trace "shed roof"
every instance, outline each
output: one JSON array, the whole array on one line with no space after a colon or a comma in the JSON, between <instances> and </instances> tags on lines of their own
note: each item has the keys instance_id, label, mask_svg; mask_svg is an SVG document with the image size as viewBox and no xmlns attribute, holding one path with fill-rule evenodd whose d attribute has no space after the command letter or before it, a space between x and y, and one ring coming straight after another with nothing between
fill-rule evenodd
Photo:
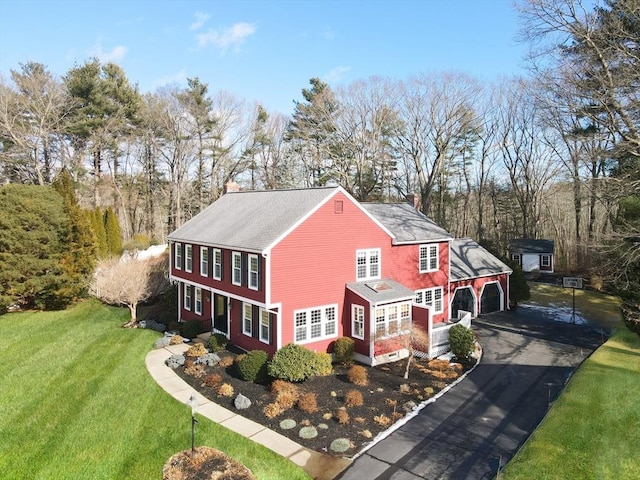
<instances>
[{"instance_id":1,"label":"shed roof","mask_svg":"<svg viewBox=\"0 0 640 480\"><path fill-rule=\"evenodd\" d=\"M450 279L454 281L505 273L513 273L511 268L473 240L468 238L453 240L450 244Z\"/></svg>"},{"instance_id":2,"label":"shed roof","mask_svg":"<svg viewBox=\"0 0 640 480\"><path fill-rule=\"evenodd\" d=\"M510 253L531 253L552 254L554 251L554 241L547 239L513 239L510 243Z\"/></svg>"},{"instance_id":3,"label":"shed roof","mask_svg":"<svg viewBox=\"0 0 640 480\"><path fill-rule=\"evenodd\" d=\"M261 252L270 246L290 229L321 205L338 191L340 187L323 187L319 188L255 191L228 192L168 236L171 241L182 241L208 245L242 249L243 250Z\"/></svg>"},{"instance_id":4,"label":"shed roof","mask_svg":"<svg viewBox=\"0 0 640 480\"><path fill-rule=\"evenodd\" d=\"M346 287L370 303L375 305L405 300L412 300L415 296L415 292L396 281L389 279L383 279L379 280L372 280L348 283Z\"/></svg>"},{"instance_id":5,"label":"shed roof","mask_svg":"<svg viewBox=\"0 0 640 480\"><path fill-rule=\"evenodd\" d=\"M394 237L393 244L428 242L444 240L448 240L453 237L445 230L408 203L362 203L361 205L388 230L391 232Z\"/></svg>"}]
</instances>

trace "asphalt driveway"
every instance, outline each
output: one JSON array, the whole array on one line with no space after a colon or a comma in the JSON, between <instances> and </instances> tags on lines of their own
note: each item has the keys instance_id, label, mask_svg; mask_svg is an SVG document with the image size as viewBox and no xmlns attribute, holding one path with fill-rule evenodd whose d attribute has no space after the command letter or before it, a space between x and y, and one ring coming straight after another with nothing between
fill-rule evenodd
<instances>
[{"instance_id":1,"label":"asphalt driveway","mask_svg":"<svg viewBox=\"0 0 640 480\"><path fill-rule=\"evenodd\" d=\"M514 312L501 312L474 320L473 328L483 346L484 352L481 364L453 389L435 402L428 405L414 418L360 456L337 478L343 480L406 480L427 479L431 480L492 479L500 467L505 465L538 425L574 371L605 339L603 332L588 326L566 324L545 319L540 313L519 309Z\"/></svg>"}]
</instances>

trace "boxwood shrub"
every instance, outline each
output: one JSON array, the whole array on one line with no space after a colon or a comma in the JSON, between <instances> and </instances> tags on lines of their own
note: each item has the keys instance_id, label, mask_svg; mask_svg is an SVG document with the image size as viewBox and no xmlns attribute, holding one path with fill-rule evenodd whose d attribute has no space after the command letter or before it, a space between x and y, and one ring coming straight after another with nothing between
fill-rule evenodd
<instances>
[{"instance_id":1,"label":"boxwood shrub","mask_svg":"<svg viewBox=\"0 0 640 480\"><path fill-rule=\"evenodd\" d=\"M449 331L449 340L451 351L458 360L468 360L473 352L475 340L473 333L470 329L460 324L456 324Z\"/></svg>"},{"instance_id":2,"label":"boxwood shrub","mask_svg":"<svg viewBox=\"0 0 640 480\"><path fill-rule=\"evenodd\" d=\"M291 343L276 352L268 365L268 372L272 377L292 382L300 382L318 373L318 361L315 353L299 345Z\"/></svg>"},{"instance_id":3,"label":"boxwood shrub","mask_svg":"<svg viewBox=\"0 0 640 480\"><path fill-rule=\"evenodd\" d=\"M354 345L355 343L353 339L349 337L340 337L335 341L334 348L334 354L336 362L338 362L344 365L349 365L353 363L354 355Z\"/></svg>"},{"instance_id":4,"label":"boxwood shrub","mask_svg":"<svg viewBox=\"0 0 640 480\"><path fill-rule=\"evenodd\" d=\"M244 355L238 357L236 367L241 378L246 381L255 382L260 382L265 381L268 377L267 367L268 357L267 351L259 350L253 350Z\"/></svg>"}]
</instances>

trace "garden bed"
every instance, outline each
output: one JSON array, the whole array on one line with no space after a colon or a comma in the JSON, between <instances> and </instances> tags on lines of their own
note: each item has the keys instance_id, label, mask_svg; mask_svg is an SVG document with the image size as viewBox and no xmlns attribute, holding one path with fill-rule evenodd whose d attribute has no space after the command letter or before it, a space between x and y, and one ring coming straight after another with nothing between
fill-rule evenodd
<instances>
[{"instance_id":1,"label":"garden bed","mask_svg":"<svg viewBox=\"0 0 640 480\"><path fill-rule=\"evenodd\" d=\"M453 382L472 366L440 360L414 360L407 381L403 378L406 360L374 367L366 367L367 385L356 385L348 380L349 367L334 363L334 372L329 375L312 377L295 385L297 402L285 393L278 398L271 390L271 382L255 383L240 380L234 363L237 353L231 348L217 354L221 357L220 365L189 367L190 361L176 369L177 374L208 399L224 407L275 431L310 449L330 454L349 457L354 455L395 423ZM251 400L249 408L238 410L234 403L239 393ZM302 411L300 407L313 410L314 396L317 406L315 411Z\"/></svg>"}]
</instances>

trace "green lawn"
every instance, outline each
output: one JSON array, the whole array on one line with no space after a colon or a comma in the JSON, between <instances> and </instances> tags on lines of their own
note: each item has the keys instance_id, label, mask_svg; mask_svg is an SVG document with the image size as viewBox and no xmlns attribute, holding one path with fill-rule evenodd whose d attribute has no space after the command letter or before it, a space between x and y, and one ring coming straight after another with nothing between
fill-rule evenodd
<instances>
[{"instance_id":1,"label":"green lawn","mask_svg":"<svg viewBox=\"0 0 640 480\"><path fill-rule=\"evenodd\" d=\"M619 320L607 318L606 307L599 311L597 305L609 305L608 300L597 296L590 302L588 292L583 292L584 307L598 318L611 321L615 328L613 336L588 359L576 373L539 428L501 474L501 480L548 479L597 479L634 480L639 478L640 460L637 449L640 444L640 409L638 405L640 397L640 337L626 329Z\"/></svg>"},{"instance_id":2,"label":"green lawn","mask_svg":"<svg viewBox=\"0 0 640 480\"><path fill-rule=\"evenodd\" d=\"M0 479L160 479L163 465L172 454L190 447L190 412L188 408L165 393L148 374L143 360L159 334L151 331L123 329L119 327L128 317L128 310L111 308L94 301L87 301L65 312L33 312L9 314L0 317L0 337L3 341L0 357ZM198 425L197 444L218 448L249 467L259 479L309 479L308 475L300 468L267 449L201 417Z\"/></svg>"}]
</instances>

